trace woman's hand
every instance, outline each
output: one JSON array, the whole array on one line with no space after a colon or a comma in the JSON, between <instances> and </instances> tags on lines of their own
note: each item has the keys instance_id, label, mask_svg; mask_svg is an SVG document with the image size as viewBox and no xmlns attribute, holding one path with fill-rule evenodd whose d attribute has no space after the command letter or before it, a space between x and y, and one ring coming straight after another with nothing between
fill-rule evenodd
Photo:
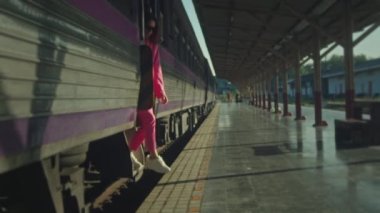
<instances>
[{"instance_id":1,"label":"woman's hand","mask_svg":"<svg viewBox=\"0 0 380 213\"><path fill-rule=\"evenodd\" d=\"M160 98L158 99L160 103L165 104L168 102L168 99L166 95L165 94Z\"/></svg>"}]
</instances>

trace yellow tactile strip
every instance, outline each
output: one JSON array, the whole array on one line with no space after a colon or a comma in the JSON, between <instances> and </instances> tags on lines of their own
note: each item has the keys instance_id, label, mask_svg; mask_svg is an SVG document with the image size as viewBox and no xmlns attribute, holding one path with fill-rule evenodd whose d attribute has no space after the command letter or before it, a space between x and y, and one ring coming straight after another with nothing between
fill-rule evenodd
<instances>
[{"instance_id":1,"label":"yellow tactile strip","mask_svg":"<svg viewBox=\"0 0 380 213\"><path fill-rule=\"evenodd\" d=\"M216 138L219 107L217 104L216 106L197 131L172 165L171 164L172 171L162 177L158 184L144 201L137 212L143 213L146 212L200 212L201 203L204 191L205 181L208 174L208 168L212 153L212 147Z\"/></svg>"}]
</instances>

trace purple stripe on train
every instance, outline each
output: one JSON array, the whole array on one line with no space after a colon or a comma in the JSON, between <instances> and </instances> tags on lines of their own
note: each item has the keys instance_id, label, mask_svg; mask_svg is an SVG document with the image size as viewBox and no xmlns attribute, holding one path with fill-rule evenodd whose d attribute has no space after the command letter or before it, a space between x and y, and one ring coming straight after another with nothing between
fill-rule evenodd
<instances>
[{"instance_id":1,"label":"purple stripe on train","mask_svg":"<svg viewBox=\"0 0 380 213\"><path fill-rule=\"evenodd\" d=\"M7 155L16 154L31 148L53 143L67 139L71 137L78 136L120 125L124 123L134 122L136 118L136 108L122 108L124 109L119 109L78 113L57 115L45 117L27 118L3 121L0 122L0 157ZM163 112L173 110L177 110L185 106L191 105L195 103L194 100L187 100L185 101L170 101L167 105L160 104L158 110L159 112Z\"/></svg>"},{"instance_id":2,"label":"purple stripe on train","mask_svg":"<svg viewBox=\"0 0 380 213\"><path fill-rule=\"evenodd\" d=\"M26 118L14 120L0 121L0 156L18 153L24 150L40 146L43 144L48 144L73 137L97 131L125 123L134 122L136 118L136 108L125 108L121 109L78 113L30 118Z\"/></svg>"},{"instance_id":3,"label":"purple stripe on train","mask_svg":"<svg viewBox=\"0 0 380 213\"><path fill-rule=\"evenodd\" d=\"M101 23L106 26L110 29L116 32L125 37L131 42L137 46L139 42L137 26L128 19L116 9L111 6L106 0L93 0L89 1L77 0L65 0L70 4L79 9L83 12L92 17L96 19Z\"/></svg>"}]
</instances>

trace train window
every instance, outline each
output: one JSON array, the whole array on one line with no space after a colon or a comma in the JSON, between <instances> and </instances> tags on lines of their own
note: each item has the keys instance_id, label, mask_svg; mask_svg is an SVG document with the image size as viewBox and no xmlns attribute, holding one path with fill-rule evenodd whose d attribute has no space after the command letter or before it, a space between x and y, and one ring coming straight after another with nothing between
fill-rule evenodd
<instances>
[{"instance_id":1,"label":"train window","mask_svg":"<svg viewBox=\"0 0 380 213\"><path fill-rule=\"evenodd\" d=\"M191 49L190 56L190 66L193 70L194 68L194 54L192 50Z\"/></svg>"},{"instance_id":2,"label":"train window","mask_svg":"<svg viewBox=\"0 0 380 213\"><path fill-rule=\"evenodd\" d=\"M179 38L180 38L179 34L179 30L177 26L174 26L174 44L173 44L175 51L174 51L176 54L178 58L179 55L179 43L180 45Z\"/></svg>"},{"instance_id":3,"label":"train window","mask_svg":"<svg viewBox=\"0 0 380 213\"><path fill-rule=\"evenodd\" d=\"M187 66L188 64L188 46L186 42L184 45L184 62Z\"/></svg>"},{"instance_id":4,"label":"train window","mask_svg":"<svg viewBox=\"0 0 380 213\"><path fill-rule=\"evenodd\" d=\"M186 63L189 67L190 61L190 47L188 43L186 46Z\"/></svg>"},{"instance_id":5,"label":"train window","mask_svg":"<svg viewBox=\"0 0 380 213\"><path fill-rule=\"evenodd\" d=\"M182 37L181 32L178 36L178 39L177 48L178 46L177 51L178 51L177 54L178 52L178 57L181 61L182 59Z\"/></svg>"},{"instance_id":6,"label":"train window","mask_svg":"<svg viewBox=\"0 0 380 213\"><path fill-rule=\"evenodd\" d=\"M158 1L154 0L142 0L144 4L144 10L145 16L151 16L158 17L158 13L159 9Z\"/></svg>"},{"instance_id":7,"label":"train window","mask_svg":"<svg viewBox=\"0 0 380 213\"><path fill-rule=\"evenodd\" d=\"M168 46L168 36L169 30L168 26L169 18L169 12L167 6L168 8L168 2L163 0L161 1L160 2L160 24L161 40L163 45Z\"/></svg>"},{"instance_id":8,"label":"train window","mask_svg":"<svg viewBox=\"0 0 380 213\"><path fill-rule=\"evenodd\" d=\"M175 23L175 16L173 10L173 4L168 4L166 8L166 23L167 28L166 33L167 31L166 37L167 35L166 39L169 40L169 38L171 42L173 42L175 34L174 30L174 26L173 23Z\"/></svg>"},{"instance_id":9,"label":"train window","mask_svg":"<svg viewBox=\"0 0 380 213\"><path fill-rule=\"evenodd\" d=\"M139 31L140 36L140 40L141 42L144 38L145 24L143 23L147 18L151 17L155 17L157 20L160 27L159 31L160 29L161 37L162 35L161 31L163 31L163 20L164 14L161 10L161 6L163 5L162 1L152 0L141 0L137 1L133 0L107 0L109 1L120 2L127 1L125 2L130 2L132 1L136 6L134 7L138 8L138 13L139 11L138 18L139 25L140 33ZM116 3L114 7L117 7ZM162 42L162 37L160 39Z\"/></svg>"},{"instance_id":10,"label":"train window","mask_svg":"<svg viewBox=\"0 0 380 213\"><path fill-rule=\"evenodd\" d=\"M159 24L160 23L159 29L160 27L159 31L160 29L159 33L160 31L160 37L161 37L160 39L163 44L165 42L164 38L164 34L166 34L166 30L165 32L164 28L165 30L164 26L165 24L164 19L164 15L161 11L160 16Z\"/></svg>"},{"instance_id":11,"label":"train window","mask_svg":"<svg viewBox=\"0 0 380 213\"><path fill-rule=\"evenodd\" d=\"M193 55L192 58L192 65L194 69L195 67L195 55Z\"/></svg>"},{"instance_id":12,"label":"train window","mask_svg":"<svg viewBox=\"0 0 380 213\"><path fill-rule=\"evenodd\" d=\"M182 36L181 47L181 51L180 49L182 62L186 61L185 60L185 56L186 52L184 51L186 51L185 47L186 41L184 36Z\"/></svg>"},{"instance_id":13,"label":"train window","mask_svg":"<svg viewBox=\"0 0 380 213\"><path fill-rule=\"evenodd\" d=\"M181 55L181 45L182 43L180 37L181 39L180 34L178 34L177 39L177 56L180 60L182 56Z\"/></svg>"},{"instance_id":14,"label":"train window","mask_svg":"<svg viewBox=\"0 0 380 213\"><path fill-rule=\"evenodd\" d=\"M135 11L134 8L136 7L135 2L136 1L130 0L107 0L113 7L119 11L124 15L130 19L130 20L135 21L136 21L136 18L134 12Z\"/></svg>"}]
</instances>

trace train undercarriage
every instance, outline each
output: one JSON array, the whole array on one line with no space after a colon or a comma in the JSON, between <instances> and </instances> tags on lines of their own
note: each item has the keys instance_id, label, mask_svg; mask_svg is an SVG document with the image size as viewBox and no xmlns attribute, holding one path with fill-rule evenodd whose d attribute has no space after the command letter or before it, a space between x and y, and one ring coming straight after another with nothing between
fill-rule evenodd
<instances>
[{"instance_id":1,"label":"train undercarriage","mask_svg":"<svg viewBox=\"0 0 380 213\"><path fill-rule=\"evenodd\" d=\"M134 170L131 164L127 142L135 130L129 129L124 132L120 132L98 140L89 142L64 151L35 163L11 171L0 176L0 212L55 212L86 213L96 209L100 210L106 205L112 201L112 197L118 194L130 184L137 181L141 178L142 173ZM179 138L187 132L193 132L202 119L212 110L213 103L191 108L157 119L156 131L157 139L157 146L160 153L164 152ZM143 147L133 154L143 163L146 153Z\"/></svg>"}]
</instances>

